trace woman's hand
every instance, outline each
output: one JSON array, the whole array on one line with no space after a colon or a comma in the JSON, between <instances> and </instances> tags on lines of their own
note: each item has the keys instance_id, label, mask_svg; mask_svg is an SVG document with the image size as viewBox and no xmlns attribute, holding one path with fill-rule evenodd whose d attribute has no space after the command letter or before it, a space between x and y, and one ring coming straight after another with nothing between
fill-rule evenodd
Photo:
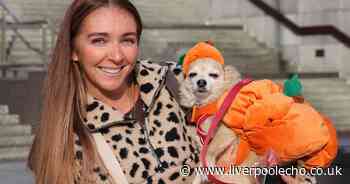
<instances>
[{"instance_id":1,"label":"woman's hand","mask_svg":"<svg viewBox=\"0 0 350 184\"><path fill-rule=\"evenodd\" d=\"M310 178L310 177L298 175L295 177L285 175L281 175L282 180L287 184L314 184L316 183L316 179L313 177Z\"/></svg>"},{"instance_id":2,"label":"woman's hand","mask_svg":"<svg viewBox=\"0 0 350 184\"><path fill-rule=\"evenodd\" d=\"M297 178L291 177L293 176L282 175L281 177L283 181L287 184L299 184L300 183Z\"/></svg>"}]
</instances>

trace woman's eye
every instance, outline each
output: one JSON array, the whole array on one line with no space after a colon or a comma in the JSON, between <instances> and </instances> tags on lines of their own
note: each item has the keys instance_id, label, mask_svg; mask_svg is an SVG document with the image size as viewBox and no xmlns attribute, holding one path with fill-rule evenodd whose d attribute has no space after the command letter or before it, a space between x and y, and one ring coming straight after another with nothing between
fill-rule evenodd
<instances>
[{"instance_id":1,"label":"woman's eye","mask_svg":"<svg viewBox=\"0 0 350 184\"><path fill-rule=\"evenodd\" d=\"M122 40L122 43L129 45L133 45L137 42L135 41L137 40L133 39L129 38L131 39L126 39Z\"/></svg>"},{"instance_id":2,"label":"woman's eye","mask_svg":"<svg viewBox=\"0 0 350 184\"><path fill-rule=\"evenodd\" d=\"M195 73L190 73L189 76L191 78L195 77L197 74Z\"/></svg>"},{"instance_id":3,"label":"woman's eye","mask_svg":"<svg viewBox=\"0 0 350 184\"><path fill-rule=\"evenodd\" d=\"M219 77L219 75L217 74L212 73L208 75L211 76L209 77L215 78L215 79Z\"/></svg>"},{"instance_id":4,"label":"woman's eye","mask_svg":"<svg viewBox=\"0 0 350 184\"><path fill-rule=\"evenodd\" d=\"M105 44L106 42L107 41L103 38L97 38L92 40L92 44L101 45Z\"/></svg>"}]
</instances>

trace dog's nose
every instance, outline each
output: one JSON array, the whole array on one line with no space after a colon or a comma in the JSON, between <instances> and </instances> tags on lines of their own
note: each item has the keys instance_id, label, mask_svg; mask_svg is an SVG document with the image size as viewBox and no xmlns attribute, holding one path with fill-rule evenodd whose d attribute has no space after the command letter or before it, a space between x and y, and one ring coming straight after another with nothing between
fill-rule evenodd
<instances>
[{"instance_id":1,"label":"dog's nose","mask_svg":"<svg viewBox=\"0 0 350 184\"><path fill-rule=\"evenodd\" d=\"M197 81L197 86L201 88L206 86L207 82L204 80L202 79Z\"/></svg>"}]
</instances>

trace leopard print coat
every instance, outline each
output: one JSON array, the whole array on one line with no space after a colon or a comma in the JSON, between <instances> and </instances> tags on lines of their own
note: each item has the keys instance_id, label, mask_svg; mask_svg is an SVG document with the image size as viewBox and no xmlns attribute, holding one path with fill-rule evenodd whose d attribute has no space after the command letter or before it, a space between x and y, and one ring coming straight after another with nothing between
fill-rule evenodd
<instances>
[{"instance_id":1,"label":"leopard print coat","mask_svg":"<svg viewBox=\"0 0 350 184\"><path fill-rule=\"evenodd\" d=\"M168 69L177 74L176 77L181 77L180 73L176 70L173 63L169 63L171 67L167 67L148 61L139 61L135 67L135 74L137 83L140 88L140 97L138 101L142 106L142 111L149 112L146 117L144 122L134 121L133 113L122 114L114 108L91 96L88 97L87 116L84 123L91 132L101 132L119 163L129 183L155 183L159 184L168 183L191 183L194 178L193 171L190 176L184 177L179 173L181 167L185 164L193 168L199 165L198 150L198 145L194 140L195 133L193 128L186 124L185 118L185 114L174 97L172 93L164 84L166 73ZM110 183L110 176L102 164L95 166L94 173L95 183ZM75 145L77 165L78 171L81 167L81 160L84 155L78 136ZM77 175L75 183L83 183Z\"/></svg>"},{"instance_id":2,"label":"leopard print coat","mask_svg":"<svg viewBox=\"0 0 350 184\"><path fill-rule=\"evenodd\" d=\"M134 119L133 113L121 114L114 108L109 106L96 98L88 96L87 116L84 123L91 132L101 132L113 152L130 184L137 183L157 184L174 183L192 183L194 176L193 168L199 166L199 148L196 137L194 127L186 123L184 111L180 107L172 91L168 87L161 84L165 76L165 67L149 61L141 61L136 64L135 73L137 82L140 88L140 97L139 101L142 105L143 111L149 111L146 124L129 120ZM92 183L101 184L114 184L111 180L111 176L100 161L94 168L94 174ZM84 154L78 137L76 135L75 148L76 170L75 184L79 184L84 183L80 177L81 165L81 161ZM170 69L178 81L183 81L183 76L181 69L175 67L176 63L168 62ZM316 178L312 176L298 176L298 180L300 184L317 184ZM183 177L179 172L181 167L186 164L192 168L189 176Z\"/></svg>"}]
</instances>

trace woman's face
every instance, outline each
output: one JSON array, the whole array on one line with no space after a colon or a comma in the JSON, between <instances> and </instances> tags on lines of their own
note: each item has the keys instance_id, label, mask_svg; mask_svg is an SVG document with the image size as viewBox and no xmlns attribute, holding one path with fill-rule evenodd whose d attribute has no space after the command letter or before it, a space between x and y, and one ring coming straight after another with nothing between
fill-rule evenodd
<instances>
[{"instance_id":1,"label":"woman's face","mask_svg":"<svg viewBox=\"0 0 350 184\"><path fill-rule=\"evenodd\" d=\"M138 53L138 43L136 22L131 14L125 10L113 6L111 7L103 7L96 10L90 14L85 18L75 39L72 57L72 61L78 61L81 65L84 72L85 80L87 84L88 92L94 93L115 92L124 88L127 83L127 78L133 69Z\"/></svg>"}]
</instances>

